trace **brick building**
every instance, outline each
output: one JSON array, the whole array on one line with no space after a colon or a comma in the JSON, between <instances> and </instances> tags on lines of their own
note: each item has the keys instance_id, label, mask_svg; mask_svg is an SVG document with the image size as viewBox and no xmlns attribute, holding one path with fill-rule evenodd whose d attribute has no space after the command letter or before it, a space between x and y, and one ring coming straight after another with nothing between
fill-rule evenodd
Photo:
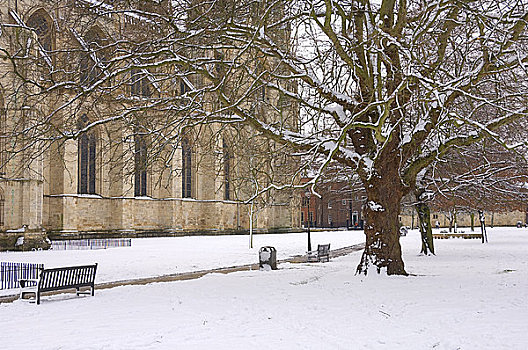
<instances>
[{"instance_id":1,"label":"brick building","mask_svg":"<svg viewBox=\"0 0 528 350\"><path fill-rule=\"evenodd\" d=\"M328 228L363 228L364 224L362 213L362 209L366 202L366 198L361 190L360 186L350 186L348 182L327 181L317 186L316 190L320 197L305 189L301 194L301 224L306 228L311 221L311 227ZM528 223L528 211L519 210L501 211L495 211L485 210L486 225L495 226L514 226L519 222ZM444 228L454 225L455 219L458 227L470 227L472 219L471 211L459 211L453 219L453 213L436 210L433 203L431 207L431 223L434 227L438 223L439 227ZM417 228L419 218L411 204L412 200L408 200L402 207L400 214L400 225ZM478 227L478 215L476 209L473 213L473 224ZM312 178L302 178L301 183L307 183Z\"/></svg>"},{"instance_id":2,"label":"brick building","mask_svg":"<svg viewBox=\"0 0 528 350\"><path fill-rule=\"evenodd\" d=\"M307 191L301 192L301 222L306 228L309 220L311 223L311 227L331 228L345 227L352 228L363 228L363 223L362 209L366 199L363 193L359 188L350 186L348 182L328 182L317 186L316 190L320 197ZM303 178L300 182L307 183L311 178Z\"/></svg>"}]
</instances>

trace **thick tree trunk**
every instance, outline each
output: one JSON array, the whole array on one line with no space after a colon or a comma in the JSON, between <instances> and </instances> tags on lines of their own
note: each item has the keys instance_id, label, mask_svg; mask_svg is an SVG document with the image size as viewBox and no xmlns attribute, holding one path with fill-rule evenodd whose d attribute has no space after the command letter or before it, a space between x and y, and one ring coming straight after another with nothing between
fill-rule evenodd
<instances>
[{"instance_id":1,"label":"thick tree trunk","mask_svg":"<svg viewBox=\"0 0 528 350\"><path fill-rule=\"evenodd\" d=\"M421 253L428 255L430 251L430 253L435 254L430 216L430 209L427 203L420 201L420 198L423 193L424 192L420 190L415 191L415 195L418 201L415 205L415 208L418 214L419 222L419 227L421 235L422 244L422 248Z\"/></svg>"},{"instance_id":2,"label":"thick tree trunk","mask_svg":"<svg viewBox=\"0 0 528 350\"><path fill-rule=\"evenodd\" d=\"M401 248L399 240L400 236L399 231L399 208L401 200L398 196L386 196L382 201L379 197L374 201L371 196L367 196L368 200L365 210L365 215L367 224L365 228L366 242L365 250L360 263L357 269L357 273L366 274L368 269L373 265L378 273L385 269L388 275L407 275L401 255Z\"/></svg>"},{"instance_id":3,"label":"thick tree trunk","mask_svg":"<svg viewBox=\"0 0 528 350\"><path fill-rule=\"evenodd\" d=\"M471 230L473 233L474 229L474 221L475 215L472 211L470 214L471 222Z\"/></svg>"},{"instance_id":4,"label":"thick tree trunk","mask_svg":"<svg viewBox=\"0 0 528 350\"><path fill-rule=\"evenodd\" d=\"M379 274L384 269L388 275L407 275L405 270L401 252L399 226L399 219L400 205L404 193L397 172L397 167L394 172L385 170L379 172L381 175L374 176L366 185L367 203L364 210L366 222L365 230L366 240L365 249L360 263L357 268L357 273L366 275L368 270L372 265Z\"/></svg>"}]
</instances>

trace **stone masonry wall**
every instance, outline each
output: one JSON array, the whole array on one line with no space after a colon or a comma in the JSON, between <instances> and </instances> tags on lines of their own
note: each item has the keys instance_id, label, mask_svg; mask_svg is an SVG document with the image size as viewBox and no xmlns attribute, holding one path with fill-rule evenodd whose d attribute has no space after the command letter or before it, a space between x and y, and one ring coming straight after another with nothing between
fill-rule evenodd
<instances>
[{"instance_id":1,"label":"stone masonry wall","mask_svg":"<svg viewBox=\"0 0 528 350\"><path fill-rule=\"evenodd\" d=\"M189 199L116 198L103 198L99 196L73 195L46 196L44 205L45 211L49 216L45 218L44 225L47 230L54 233L67 235L82 232L136 232L147 231L170 232L189 232L198 231L215 232L244 230L249 228L249 222L246 205L234 202L214 201L205 201ZM291 224L290 209L287 205L266 209L270 212L262 213L262 220L257 220L257 228L287 229ZM268 215L273 220L267 220Z\"/></svg>"}]
</instances>

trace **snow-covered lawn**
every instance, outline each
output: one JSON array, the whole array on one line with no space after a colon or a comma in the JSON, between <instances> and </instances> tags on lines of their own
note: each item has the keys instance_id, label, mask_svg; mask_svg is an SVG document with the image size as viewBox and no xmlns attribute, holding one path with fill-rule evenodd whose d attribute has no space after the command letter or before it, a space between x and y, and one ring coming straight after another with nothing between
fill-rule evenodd
<instances>
[{"instance_id":1,"label":"snow-covered lawn","mask_svg":"<svg viewBox=\"0 0 528 350\"><path fill-rule=\"evenodd\" d=\"M437 256L419 256L419 237L416 230L401 238L407 270L416 275L411 277L353 276L361 252L334 259L329 263L301 264L281 264L278 271L246 271L226 275L212 274L196 280L121 287L96 291L95 297L77 297L73 294L45 297L39 306L22 301L0 305L0 349L447 349L528 349L528 229L497 228L488 230L489 244L481 244L479 240L436 240ZM113 262L133 274L138 262L128 266L122 262L122 254L148 265L154 265L156 271L172 263L159 260L169 259L166 247L174 243L173 249L192 259L192 264L203 268L242 263L255 262L257 249L250 251L244 246L236 254L235 242L241 237L194 237L150 240L133 240L134 248L118 248L105 251L89 252L101 266ZM264 242L256 241L255 246L274 245L279 250L279 258L304 252L306 235L286 235ZM314 243L332 242L332 248L340 246L332 237L347 237L345 245L353 244L360 233L337 232L315 239ZM84 260L73 260L74 255L88 252L49 252L49 256L61 253L74 254L67 260L41 260L48 264L76 263ZM142 244L149 253L129 253ZM191 240L185 249L177 250L177 242ZM48 258L48 252L37 252L35 256ZM137 276L145 276L146 269L137 271ZM112 279L109 267L105 279Z\"/></svg>"}]
</instances>

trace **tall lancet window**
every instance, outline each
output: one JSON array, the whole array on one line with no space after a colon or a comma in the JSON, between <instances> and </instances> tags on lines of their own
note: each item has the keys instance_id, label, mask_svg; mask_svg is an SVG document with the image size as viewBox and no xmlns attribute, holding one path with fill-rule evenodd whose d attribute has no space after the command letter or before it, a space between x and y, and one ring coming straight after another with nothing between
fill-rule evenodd
<instances>
[{"instance_id":1,"label":"tall lancet window","mask_svg":"<svg viewBox=\"0 0 528 350\"><path fill-rule=\"evenodd\" d=\"M192 149L190 144L187 139L183 139L182 142L182 198L192 198Z\"/></svg>"},{"instance_id":2,"label":"tall lancet window","mask_svg":"<svg viewBox=\"0 0 528 350\"><path fill-rule=\"evenodd\" d=\"M31 15L27 23L28 27L32 28L35 32L37 36L39 42L43 49L48 52L52 51L53 47L52 24L53 23L50 16L47 13L47 12L41 9L42 10L38 10Z\"/></svg>"},{"instance_id":3,"label":"tall lancet window","mask_svg":"<svg viewBox=\"0 0 528 350\"><path fill-rule=\"evenodd\" d=\"M95 131L88 131L81 134L78 139L78 194L96 194L96 169L97 139ZM79 129L81 129L88 125L88 119L86 115L82 115L78 122Z\"/></svg>"},{"instance_id":4,"label":"tall lancet window","mask_svg":"<svg viewBox=\"0 0 528 350\"><path fill-rule=\"evenodd\" d=\"M0 227L3 227L5 224L5 211L4 213L5 201L4 192L2 188L0 188Z\"/></svg>"},{"instance_id":5,"label":"tall lancet window","mask_svg":"<svg viewBox=\"0 0 528 350\"><path fill-rule=\"evenodd\" d=\"M230 194L231 188L230 180L231 172L230 161L231 163L231 154L228 146L225 139L223 141L223 159L224 181L224 199L226 200L230 200L231 198Z\"/></svg>"},{"instance_id":6,"label":"tall lancet window","mask_svg":"<svg viewBox=\"0 0 528 350\"><path fill-rule=\"evenodd\" d=\"M135 196L147 196L147 146L146 139L145 135L139 134L134 135L135 151L134 155L135 167L135 177L134 190Z\"/></svg>"},{"instance_id":7,"label":"tall lancet window","mask_svg":"<svg viewBox=\"0 0 528 350\"><path fill-rule=\"evenodd\" d=\"M146 71L138 69L131 69L131 80L130 91L132 96L143 97L151 97L152 93L150 87L150 82Z\"/></svg>"},{"instance_id":8,"label":"tall lancet window","mask_svg":"<svg viewBox=\"0 0 528 350\"><path fill-rule=\"evenodd\" d=\"M80 81L81 85L89 85L93 84L99 80L104 78L104 73L103 71L107 66L110 56L107 46L108 41L102 32L96 28L91 28L85 35L83 39L84 41L79 59Z\"/></svg>"}]
</instances>

